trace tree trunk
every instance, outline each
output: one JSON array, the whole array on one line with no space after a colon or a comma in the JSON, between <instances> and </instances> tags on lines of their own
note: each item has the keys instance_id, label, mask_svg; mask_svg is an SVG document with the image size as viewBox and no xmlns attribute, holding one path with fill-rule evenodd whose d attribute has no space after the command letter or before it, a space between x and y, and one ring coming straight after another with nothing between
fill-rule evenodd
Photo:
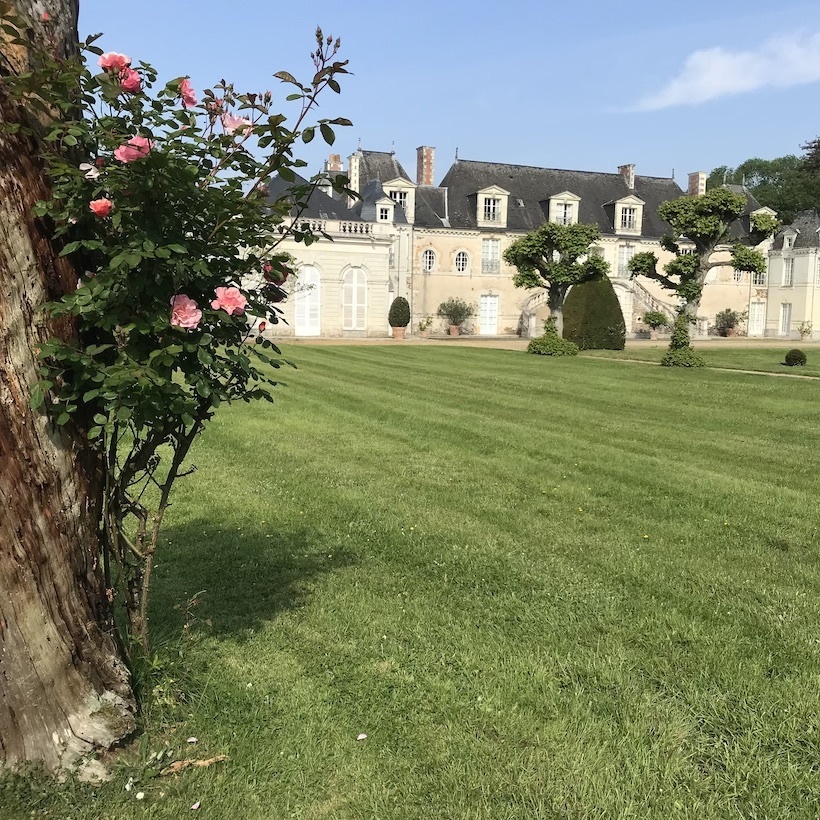
<instances>
[{"instance_id":1,"label":"tree trunk","mask_svg":"<svg viewBox=\"0 0 820 820\"><path fill-rule=\"evenodd\" d=\"M50 245L50 227L31 214L34 203L50 196L34 138L4 133L2 123L18 122L27 115L8 98L1 77L26 70L35 57L0 31L0 766L12 767L24 761L36 761L53 771L71 766L79 757L110 745L133 731L135 706L128 675L110 633L109 612L98 561L98 483L95 459L80 430L54 427L43 413L29 410L29 397L38 377L35 349L50 334L68 338L73 328L67 323L47 323L38 306L76 287L77 273ZM77 0L49 0L47 21L42 20L42 3L32 0L15 0L6 11L31 20L30 41L65 56L77 39Z\"/></svg>"},{"instance_id":2,"label":"tree trunk","mask_svg":"<svg viewBox=\"0 0 820 820\"><path fill-rule=\"evenodd\" d=\"M549 288L548 297L548 305L550 312L550 317L554 320L556 332L559 338L563 338L563 306L565 299L566 291L553 283Z\"/></svg>"}]
</instances>

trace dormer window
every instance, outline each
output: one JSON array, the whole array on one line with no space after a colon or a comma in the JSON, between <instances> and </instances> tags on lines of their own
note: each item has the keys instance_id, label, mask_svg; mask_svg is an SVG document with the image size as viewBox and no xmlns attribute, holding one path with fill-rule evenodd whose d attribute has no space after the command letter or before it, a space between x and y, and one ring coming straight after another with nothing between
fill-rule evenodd
<instances>
[{"instance_id":1,"label":"dormer window","mask_svg":"<svg viewBox=\"0 0 820 820\"><path fill-rule=\"evenodd\" d=\"M794 236L790 235L785 237L784 238L784 248L788 249L793 247L794 243Z\"/></svg>"},{"instance_id":2,"label":"dormer window","mask_svg":"<svg viewBox=\"0 0 820 820\"><path fill-rule=\"evenodd\" d=\"M379 207L378 216L378 220L385 222L389 221L390 217L390 209L387 207L381 206L383 207Z\"/></svg>"},{"instance_id":3,"label":"dormer window","mask_svg":"<svg viewBox=\"0 0 820 820\"><path fill-rule=\"evenodd\" d=\"M555 223L562 225L570 225L574 223L573 214L573 203L561 202L556 205L556 214Z\"/></svg>"},{"instance_id":4,"label":"dormer window","mask_svg":"<svg viewBox=\"0 0 820 820\"><path fill-rule=\"evenodd\" d=\"M626 230L635 230L637 223L637 208L632 206L624 206L621 210L620 228Z\"/></svg>"},{"instance_id":5,"label":"dormer window","mask_svg":"<svg viewBox=\"0 0 820 820\"><path fill-rule=\"evenodd\" d=\"M402 207L406 215L407 209L407 191L403 191L393 190L389 194L396 204Z\"/></svg>"},{"instance_id":6,"label":"dormer window","mask_svg":"<svg viewBox=\"0 0 820 820\"><path fill-rule=\"evenodd\" d=\"M561 225L571 225L577 223L580 206L580 197L569 191L564 191L550 197L549 202L549 221Z\"/></svg>"},{"instance_id":7,"label":"dormer window","mask_svg":"<svg viewBox=\"0 0 820 820\"><path fill-rule=\"evenodd\" d=\"M491 197L486 197L484 200L484 222L496 222L500 221L501 215L501 201L499 198Z\"/></svg>"}]
</instances>

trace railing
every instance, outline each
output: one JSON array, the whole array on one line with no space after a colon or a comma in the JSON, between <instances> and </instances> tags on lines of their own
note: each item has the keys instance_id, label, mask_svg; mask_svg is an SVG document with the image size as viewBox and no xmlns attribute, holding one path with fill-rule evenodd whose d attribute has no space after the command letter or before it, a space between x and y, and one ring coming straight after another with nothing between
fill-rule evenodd
<instances>
[{"instance_id":1,"label":"railing","mask_svg":"<svg viewBox=\"0 0 820 820\"><path fill-rule=\"evenodd\" d=\"M482 260L482 273L498 273L500 269L500 260Z\"/></svg>"},{"instance_id":2,"label":"railing","mask_svg":"<svg viewBox=\"0 0 820 820\"><path fill-rule=\"evenodd\" d=\"M326 221L320 220L302 220L299 225L299 229L303 231L311 231L317 233L326 232L327 225Z\"/></svg>"},{"instance_id":3,"label":"railing","mask_svg":"<svg viewBox=\"0 0 820 820\"><path fill-rule=\"evenodd\" d=\"M338 232L344 234L354 234L363 235L371 233L371 225L365 222L340 222Z\"/></svg>"},{"instance_id":4,"label":"railing","mask_svg":"<svg viewBox=\"0 0 820 820\"><path fill-rule=\"evenodd\" d=\"M673 306L658 299L654 296L643 286L634 279L632 281L634 297L643 305L646 310L651 310L660 311L672 319L676 319L677 311Z\"/></svg>"}]
</instances>

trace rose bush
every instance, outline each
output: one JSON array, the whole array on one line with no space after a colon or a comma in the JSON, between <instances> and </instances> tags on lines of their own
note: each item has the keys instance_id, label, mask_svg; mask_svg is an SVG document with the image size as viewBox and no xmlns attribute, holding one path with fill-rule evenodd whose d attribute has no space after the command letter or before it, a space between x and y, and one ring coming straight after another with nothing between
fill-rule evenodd
<instances>
[{"instance_id":1,"label":"rose bush","mask_svg":"<svg viewBox=\"0 0 820 820\"><path fill-rule=\"evenodd\" d=\"M291 188L287 199L268 201L266 182L275 174L292 183L295 169L306 165L293 156L296 141L310 142L317 130L330 145L334 140L333 126L351 124L341 118L307 124L318 95L327 88L338 93L346 63L335 60L340 44L317 29L313 79L303 84L285 71L274 75L292 90L287 99L298 104L293 123L272 108L272 92L240 93L224 81L198 98L187 76L159 85L152 66L115 52L102 53L90 39L81 45L80 57L62 61L43 53L39 71L1 78L11 95L46 119L46 161L53 188L52 199L37 204L36 215L54 226L54 240L81 272L77 288L46 307L52 316L77 328L73 341L48 340L40 351L42 377L31 403L52 415L56 425L72 424L93 446L105 478L100 530L104 534L101 558L109 600L124 604L130 645L148 651L146 610L153 559L170 493L193 441L223 401L271 399L272 372L283 364L279 350L256 330L281 321L277 305L286 295L281 286L290 274L289 257L276 248L288 236L310 243L314 236L290 216L304 209L308 195L321 182L347 195L346 177L338 175ZM88 54L99 58L91 69Z\"/></svg>"}]
</instances>

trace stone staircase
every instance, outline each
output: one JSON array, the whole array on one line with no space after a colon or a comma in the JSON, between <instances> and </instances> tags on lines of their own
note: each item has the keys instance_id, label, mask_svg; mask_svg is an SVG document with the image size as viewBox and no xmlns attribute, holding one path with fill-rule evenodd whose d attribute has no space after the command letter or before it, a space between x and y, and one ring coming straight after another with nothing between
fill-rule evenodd
<instances>
[{"instance_id":1,"label":"stone staircase","mask_svg":"<svg viewBox=\"0 0 820 820\"><path fill-rule=\"evenodd\" d=\"M658 311L663 313L673 321L677 315L677 310L675 306L661 300L656 297L636 279L632 279L633 295L633 327L637 322L637 318L649 311Z\"/></svg>"}]
</instances>

